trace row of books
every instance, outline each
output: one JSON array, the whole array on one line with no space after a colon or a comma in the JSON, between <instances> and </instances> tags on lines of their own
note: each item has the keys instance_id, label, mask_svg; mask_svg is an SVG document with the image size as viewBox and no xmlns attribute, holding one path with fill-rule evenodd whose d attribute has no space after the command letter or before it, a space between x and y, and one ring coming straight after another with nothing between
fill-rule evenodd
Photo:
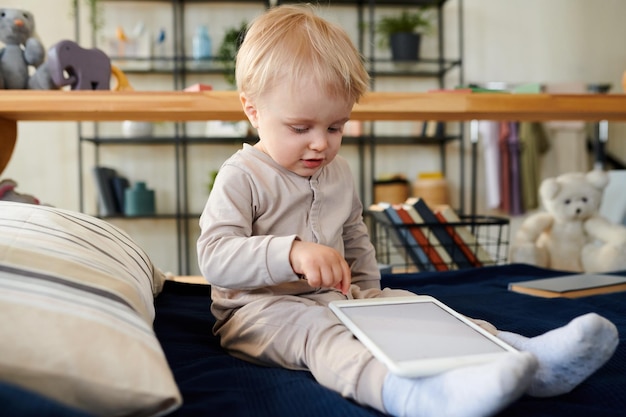
<instances>
[{"instance_id":1,"label":"row of books","mask_svg":"<svg viewBox=\"0 0 626 417\"><path fill-rule=\"evenodd\" d=\"M493 265L495 260L482 246L470 228L467 221L463 221L451 207L445 206L432 209L419 197L408 198L403 204L393 204L381 202L369 206L369 212L379 225L383 226L396 249L403 258L411 261L419 271L441 271Z\"/></svg>"}]
</instances>

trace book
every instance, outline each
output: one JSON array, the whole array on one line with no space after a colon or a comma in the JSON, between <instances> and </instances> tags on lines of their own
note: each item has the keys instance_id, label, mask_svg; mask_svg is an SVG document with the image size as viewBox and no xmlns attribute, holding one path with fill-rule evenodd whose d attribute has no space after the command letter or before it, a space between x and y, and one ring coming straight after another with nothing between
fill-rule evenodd
<instances>
[{"instance_id":1,"label":"book","mask_svg":"<svg viewBox=\"0 0 626 417\"><path fill-rule=\"evenodd\" d=\"M451 94L449 93L456 94L466 94L471 93L474 91L470 88L458 87L456 87L452 89L444 89L446 88L438 89L433 89L426 91L429 93L442 93Z\"/></svg>"},{"instance_id":2,"label":"book","mask_svg":"<svg viewBox=\"0 0 626 417\"><path fill-rule=\"evenodd\" d=\"M468 264L462 265L465 267L471 266L476 267L483 266L480 262L467 244L457 231L458 225L457 227L449 226L445 226L445 230L452 238L457 247L467 260ZM448 223L445 217L439 212L435 212L435 215L440 223L444 224Z\"/></svg>"},{"instance_id":3,"label":"book","mask_svg":"<svg viewBox=\"0 0 626 417\"><path fill-rule=\"evenodd\" d=\"M401 240L399 235L392 230L393 228L391 221L387 215L384 210L383 204L379 203L369 205L368 214L372 216L377 224L379 224L385 231L391 241L391 244L395 247L399 254L403 259L409 259L408 253L406 252L406 248Z\"/></svg>"},{"instance_id":4,"label":"book","mask_svg":"<svg viewBox=\"0 0 626 417\"><path fill-rule=\"evenodd\" d=\"M402 228L401 232L407 235L407 239L411 245L408 249L417 251L420 258L424 256L426 257L425 265L427 270L432 271L436 270L441 271L448 270L447 266L426 235L431 233L425 233L421 230L421 226L417 225L416 224L413 218L401 204L391 205L396 211L400 219L403 223L400 227Z\"/></svg>"},{"instance_id":5,"label":"book","mask_svg":"<svg viewBox=\"0 0 626 417\"><path fill-rule=\"evenodd\" d=\"M439 137L443 136L444 130L444 126L443 122L433 121L424 121L422 128L422 136L427 137Z\"/></svg>"},{"instance_id":6,"label":"book","mask_svg":"<svg viewBox=\"0 0 626 417\"><path fill-rule=\"evenodd\" d=\"M615 292L626 291L626 277L604 274L586 274L584 273L559 276L551 278L531 280L509 283L508 290L524 294L547 298L555 298L559 297L570 298L576 298L588 296Z\"/></svg>"},{"instance_id":7,"label":"book","mask_svg":"<svg viewBox=\"0 0 626 417\"><path fill-rule=\"evenodd\" d=\"M461 225L454 227L454 230L465 244L467 246L469 253L469 258L476 258L475 262L477 266L494 264L494 259L484 248L478 241L475 235L465 226ZM446 221L449 223L459 223L463 221L450 206L439 208L436 213L440 213L443 218L442 221Z\"/></svg>"},{"instance_id":8,"label":"book","mask_svg":"<svg viewBox=\"0 0 626 417\"><path fill-rule=\"evenodd\" d=\"M432 271L435 270L426 254L405 225L403 220L400 216L397 208L400 206L382 202L381 204L386 214L394 227L392 228L399 237L405 248L405 251L415 264L420 270Z\"/></svg>"},{"instance_id":9,"label":"book","mask_svg":"<svg viewBox=\"0 0 626 417\"><path fill-rule=\"evenodd\" d=\"M441 243L443 247L447 250L450 256L459 268L465 268L475 266L461 249L460 242L460 238L455 240L454 235L450 235L450 231L443 227L441 222L434 213L428 206L423 199L416 197L407 199L406 203L413 206L424 221L425 224L430 224L432 232Z\"/></svg>"},{"instance_id":10,"label":"book","mask_svg":"<svg viewBox=\"0 0 626 417\"><path fill-rule=\"evenodd\" d=\"M111 186L113 193L116 211L120 213L124 213L125 205L125 190L130 186L128 179L124 177L116 175L111 180Z\"/></svg>"},{"instance_id":11,"label":"book","mask_svg":"<svg viewBox=\"0 0 626 417\"><path fill-rule=\"evenodd\" d=\"M456 265L441 243L430 229L424 233L421 227L415 227L416 231L423 235L428 243L429 250L426 251L435 266L439 270L450 270L457 269ZM413 224L419 225L424 223L423 219L411 204L404 203L402 206L404 210L410 217Z\"/></svg>"},{"instance_id":12,"label":"book","mask_svg":"<svg viewBox=\"0 0 626 417\"><path fill-rule=\"evenodd\" d=\"M99 207L99 214L103 216L114 216L122 213L117 209L116 202L112 185L112 179L117 176L116 172L114 169L102 166L94 166L92 169L98 195Z\"/></svg>"},{"instance_id":13,"label":"book","mask_svg":"<svg viewBox=\"0 0 626 417\"><path fill-rule=\"evenodd\" d=\"M396 226L403 223L396 211L390 203L382 202L370 205L369 211L375 219L385 227L393 245L397 250L399 254L403 259L412 261L419 270L426 270L423 261L430 262L425 254L419 255L417 251L411 250L411 242L407 239L408 235L406 229L402 229ZM412 243L416 246L418 244Z\"/></svg>"}]
</instances>

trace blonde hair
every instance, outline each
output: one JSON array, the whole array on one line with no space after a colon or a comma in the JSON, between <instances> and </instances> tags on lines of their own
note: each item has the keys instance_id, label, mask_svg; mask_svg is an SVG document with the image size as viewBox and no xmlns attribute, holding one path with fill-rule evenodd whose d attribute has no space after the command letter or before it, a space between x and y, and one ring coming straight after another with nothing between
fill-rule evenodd
<instances>
[{"instance_id":1,"label":"blonde hair","mask_svg":"<svg viewBox=\"0 0 626 417\"><path fill-rule=\"evenodd\" d=\"M332 96L344 98L356 103L369 87L369 76L363 64L362 57L344 30L316 15L312 5L278 5L254 20L249 27L237 55L236 62L236 78L238 90L245 93L251 98L258 97L279 82L287 82L295 86L298 80L311 78Z\"/></svg>"}]
</instances>

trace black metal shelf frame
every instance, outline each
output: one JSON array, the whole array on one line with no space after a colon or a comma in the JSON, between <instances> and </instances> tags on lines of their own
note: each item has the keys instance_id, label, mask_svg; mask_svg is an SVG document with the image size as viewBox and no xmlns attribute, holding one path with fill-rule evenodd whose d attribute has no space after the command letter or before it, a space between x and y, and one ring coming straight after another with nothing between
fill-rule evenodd
<instances>
[{"instance_id":1,"label":"black metal shelf frame","mask_svg":"<svg viewBox=\"0 0 626 417\"><path fill-rule=\"evenodd\" d=\"M375 90L376 80L387 77L414 77L435 79L440 89L446 88L445 79L452 71L458 71L458 85L464 84L463 63L463 0L404 0L394 1L360 0L330 0L319 3L325 6L356 7L359 28L356 43L366 59L366 65L372 78L371 90ZM179 274L188 274L190 270L189 220L197 218L200 213L190 213L188 182L188 147L195 145L255 143L256 138L210 137L188 135L186 123L175 123L173 135L138 138L106 137L99 134L98 123L94 123L92 136L84 135L83 123L78 123L79 192L80 210L84 211L84 170L83 146L88 144L93 147L95 165L100 162L100 146L174 146L175 157L174 187L177 201L175 213L138 217L110 217L116 219L138 220L148 218L174 220L176 225ZM436 9L437 23L437 57L423 57L418 61L395 65L388 59L376 58L374 52L374 42L364 45L364 30L370 30L369 38L374 39L374 25L377 7L417 7L432 6ZM185 6L193 4L223 4L225 8L234 3L256 5L260 4L267 8L275 4L298 3L303 1L263 0L100 0L105 3L126 2L148 2L169 3L172 7L172 23L175 49L173 57L132 58L124 56L123 61L132 64L158 61L162 66L153 65L145 69L131 65L125 69L120 57L111 56L113 63L129 74L152 74L171 75L174 91L184 88L187 76L195 74L219 75L227 72L226 66L217 59L193 60L185 51ZM465 187L464 170L465 172L463 127L461 123L458 134L444 133L435 137L417 136L396 136L380 135L375 132L375 122L370 122L368 134L356 137L344 137L343 144L357 147L361 182L360 196L367 206L367 194L373 196L373 186L375 177L376 146L415 145L439 147L441 170L446 172L446 148L449 143L460 141L460 202L459 213L464 214ZM445 58L444 42L444 6L453 1L457 1L458 15L459 50L456 58ZM80 26L77 17L75 23L76 40L79 41ZM92 34L91 44L96 45L95 35Z\"/></svg>"}]
</instances>

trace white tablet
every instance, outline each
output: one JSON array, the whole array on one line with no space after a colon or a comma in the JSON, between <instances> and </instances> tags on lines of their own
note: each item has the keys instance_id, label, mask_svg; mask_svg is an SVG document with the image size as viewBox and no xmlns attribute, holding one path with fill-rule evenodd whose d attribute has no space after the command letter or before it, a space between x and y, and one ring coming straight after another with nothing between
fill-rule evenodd
<instances>
[{"instance_id":1,"label":"white tablet","mask_svg":"<svg viewBox=\"0 0 626 417\"><path fill-rule=\"evenodd\" d=\"M401 377L418 377L431 375L462 366L482 363L500 358L505 354L518 353L515 349L486 331L467 318L430 296L410 296L367 299L334 301L329 304L330 308L355 336L371 351L374 356L386 365L391 372Z\"/></svg>"}]
</instances>

